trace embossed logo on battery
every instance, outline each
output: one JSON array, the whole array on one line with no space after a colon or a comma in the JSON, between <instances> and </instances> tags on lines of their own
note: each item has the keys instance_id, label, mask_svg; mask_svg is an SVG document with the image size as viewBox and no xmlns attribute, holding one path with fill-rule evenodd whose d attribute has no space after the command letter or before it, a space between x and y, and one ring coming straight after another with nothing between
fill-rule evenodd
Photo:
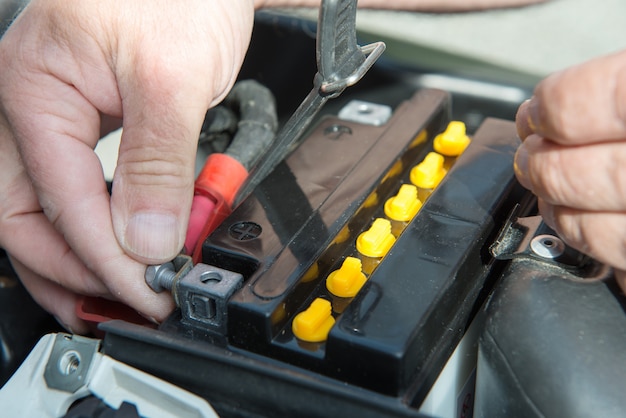
<instances>
[{"instance_id":1,"label":"embossed logo on battery","mask_svg":"<svg viewBox=\"0 0 626 418\"><path fill-rule=\"evenodd\" d=\"M229 231L229 235L234 239L240 241L245 241L254 239L260 236L262 232L261 226L253 222L246 221L236 223L230 226Z\"/></svg>"}]
</instances>

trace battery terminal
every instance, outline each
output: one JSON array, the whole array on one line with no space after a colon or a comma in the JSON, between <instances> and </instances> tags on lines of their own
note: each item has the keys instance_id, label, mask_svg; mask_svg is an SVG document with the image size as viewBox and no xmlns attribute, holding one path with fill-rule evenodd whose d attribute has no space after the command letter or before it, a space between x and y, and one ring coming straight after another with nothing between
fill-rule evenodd
<instances>
[{"instance_id":1,"label":"battery terminal","mask_svg":"<svg viewBox=\"0 0 626 418\"><path fill-rule=\"evenodd\" d=\"M435 137L433 145L435 151L445 156L452 157L457 157L466 149L470 142L470 138L466 135L466 127L464 123L460 121L451 121L444 132Z\"/></svg>"},{"instance_id":2,"label":"battery terminal","mask_svg":"<svg viewBox=\"0 0 626 418\"><path fill-rule=\"evenodd\" d=\"M320 298L316 298L306 310L300 313L295 316L292 325L292 330L294 334L298 339L309 342L322 342L326 340L331 329L336 320L332 317L332 308L331 304L328 300Z\"/></svg>"},{"instance_id":3,"label":"battery terminal","mask_svg":"<svg viewBox=\"0 0 626 418\"><path fill-rule=\"evenodd\" d=\"M362 262L358 258L352 257L346 257L340 269L331 272L327 278L326 285L329 291L335 296L345 298L354 297L365 283L367 279L365 275L362 271Z\"/></svg>"}]
</instances>

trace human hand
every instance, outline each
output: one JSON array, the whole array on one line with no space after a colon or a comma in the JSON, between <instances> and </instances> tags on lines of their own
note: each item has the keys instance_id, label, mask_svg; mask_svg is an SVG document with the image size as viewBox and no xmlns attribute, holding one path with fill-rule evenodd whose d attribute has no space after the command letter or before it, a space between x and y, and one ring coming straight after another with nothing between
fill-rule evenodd
<instances>
[{"instance_id":1,"label":"human hand","mask_svg":"<svg viewBox=\"0 0 626 418\"><path fill-rule=\"evenodd\" d=\"M131 2L120 0L33 0L0 40L0 65L4 72L0 80L0 245L7 250L19 277L36 300L74 332L88 331L73 311L78 295L99 296L121 301L153 320L162 320L173 308L172 296L152 292L143 281L145 266L171 260L182 247L193 191L194 156L199 132L206 110L220 101L234 83L251 35L253 8L252 0L202 0ZM102 117L123 118L123 134L111 198L107 192L100 164L93 150L100 136Z\"/></svg>"},{"instance_id":2,"label":"human hand","mask_svg":"<svg viewBox=\"0 0 626 418\"><path fill-rule=\"evenodd\" d=\"M547 1L549 0L396 0L392 1L386 0L359 0L358 6L363 8L405 10L431 12L455 12L479 10L498 8L518 7ZM321 0L255 0L257 7L316 7L320 5Z\"/></svg>"},{"instance_id":3,"label":"human hand","mask_svg":"<svg viewBox=\"0 0 626 418\"><path fill-rule=\"evenodd\" d=\"M552 75L538 84L532 99L521 106L517 115L518 133L524 142L517 152L515 160L515 171L520 183L538 196L540 211L546 223L556 230L569 245L615 268L617 280L626 292L626 187L626 51L593 60Z\"/></svg>"},{"instance_id":4,"label":"human hand","mask_svg":"<svg viewBox=\"0 0 626 418\"><path fill-rule=\"evenodd\" d=\"M206 109L220 101L234 81L250 38L253 0L186 0L175 3L157 0L145 4L121 1L33 0L0 41L0 62L4 71L0 84L0 245L9 251L13 265L33 297L67 327L79 333L88 329L73 313L78 295L100 296L124 302L153 320L162 320L173 307L170 296L155 294L142 283L146 264L170 260L182 246L193 186L192 174L196 140ZM123 118L124 128L113 194L109 199L93 148L109 120ZM452 8L506 6L535 2L540 0L455 0ZM318 6L320 0L254 0L254 7ZM451 2L406 0L393 7L422 10L451 6ZM361 0L361 7L389 7L389 3L378 0Z\"/></svg>"}]
</instances>

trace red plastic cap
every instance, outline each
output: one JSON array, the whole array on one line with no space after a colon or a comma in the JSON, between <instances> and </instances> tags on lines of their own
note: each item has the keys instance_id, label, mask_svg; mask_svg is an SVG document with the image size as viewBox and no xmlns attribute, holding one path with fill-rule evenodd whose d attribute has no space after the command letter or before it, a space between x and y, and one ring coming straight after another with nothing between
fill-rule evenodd
<instances>
[{"instance_id":1,"label":"red plastic cap","mask_svg":"<svg viewBox=\"0 0 626 418\"><path fill-rule=\"evenodd\" d=\"M152 327L156 327L156 324L143 317L135 310L119 302L96 297L91 297L83 296L78 298L75 307L75 312L77 317L85 321L94 335L99 338L104 338L104 332L99 330L97 327L99 323L106 322L113 320L121 320L140 325Z\"/></svg>"},{"instance_id":2,"label":"red plastic cap","mask_svg":"<svg viewBox=\"0 0 626 418\"><path fill-rule=\"evenodd\" d=\"M207 160L195 183L196 194L209 194L217 199L221 198L231 207L237 192L247 177L248 173L245 167L237 160L225 154L216 153L210 155Z\"/></svg>"},{"instance_id":3,"label":"red plastic cap","mask_svg":"<svg viewBox=\"0 0 626 418\"><path fill-rule=\"evenodd\" d=\"M193 199L189 220L185 242L185 248L189 254L195 249L197 243L201 236L207 222L214 214L216 203L210 198L204 195L196 195Z\"/></svg>"}]
</instances>

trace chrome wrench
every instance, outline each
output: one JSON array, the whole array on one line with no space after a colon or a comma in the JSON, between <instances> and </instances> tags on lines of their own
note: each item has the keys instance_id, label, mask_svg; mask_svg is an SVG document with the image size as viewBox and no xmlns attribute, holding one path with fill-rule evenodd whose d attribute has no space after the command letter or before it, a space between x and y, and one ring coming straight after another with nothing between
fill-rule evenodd
<instances>
[{"instance_id":1,"label":"chrome wrench","mask_svg":"<svg viewBox=\"0 0 626 418\"><path fill-rule=\"evenodd\" d=\"M234 204L235 207L245 199L292 149L322 107L329 99L339 96L346 88L355 84L363 77L385 50L385 43L377 42L361 47L356 42L356 22L357 0L323 0L320 8L316 44L317 72L314 78L312 90L278 133L274 141L250 172L246 180L237 193Z\"/></svg>"}]
</instances>

